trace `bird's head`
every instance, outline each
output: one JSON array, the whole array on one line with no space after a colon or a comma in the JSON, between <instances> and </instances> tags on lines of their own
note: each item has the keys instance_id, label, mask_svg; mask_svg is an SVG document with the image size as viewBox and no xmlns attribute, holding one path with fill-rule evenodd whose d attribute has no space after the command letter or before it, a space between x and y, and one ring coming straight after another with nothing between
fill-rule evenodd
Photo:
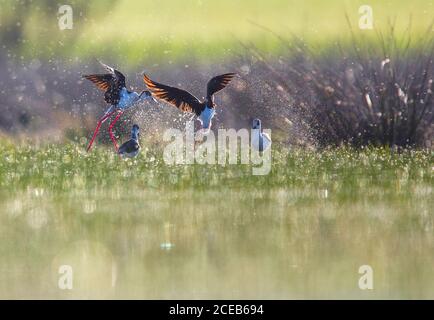
<instances>
[{"instance_id":1,"label":"bird's head","mask_svg":"<svg viewBox=\"0 0 434 320\"><path fill-rule=\"evenodd\" d=\"M252 129L256 129L260 130L261 128L261 120L259 119L254 119L252 123Z\"/></svg>"},{"instance_id":2,"label":"bird's head","mask_svg":"<svg viewBox=\"0 0 434 320\"><path fill-rule=\"evenodd\" d=\"M132 138L133 139L137 140L139 136L140 132L139 134L139 126L136 124L134 124L131 130L131 134Z\"/></svg>"},{"instance_id":3,"label":"bird's head","mask_svg":"<svg viewBox=\"0 0 434 320\"><path fill-rule=\"evenodd\" d=\"M156 103L157 101L153 96L151 92L147 90L143 90L140 94L139 96L140 100L144 101L147 100L151 100Z\"/></svg>"}]
</instances>

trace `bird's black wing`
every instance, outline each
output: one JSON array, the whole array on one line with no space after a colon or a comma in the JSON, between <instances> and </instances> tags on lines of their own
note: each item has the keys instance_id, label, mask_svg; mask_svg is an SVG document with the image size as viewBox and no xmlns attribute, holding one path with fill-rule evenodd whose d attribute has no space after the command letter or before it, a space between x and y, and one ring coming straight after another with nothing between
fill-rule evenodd
<instances>
[{"instance_id":1,"label":"bird's black wing","mask_svg":"<svg viewBox=\"0 0 434 320\"><path fill-rule=\"evenodd\" d=\"M125 87L125 76L119 71L100 62L110 73L108 74L101 74L83 75L83 78L87 79L94 83L97 87L105 92L104 99L109 104L115 105L119 102L120 96L120 90Z\"/></svg>"},{"instance_id":2,"label":"bird's black wing","mask_svg":"<svg viewBox=\"0 0 434 320\"><path fill-rule=\"evenodd\" d=\"M234 73L227 73L215 77L210 80L207 85L207 96L209 99L212 95L226 87L226 86L232 79L236 74Z\"/></svg>"},{"instance_id":3,"label":"bird's black wing","mask_svg":"<svg viewBox=\"0 0 434 320\"><path fill-rule=\"evenodd\" d=\"M91 75L83 75L83 79L84 78L93 82L97 87L105 92L106 91L113 85L114 79L112 74L93 74Z\"/></svg>"},{"instance_id":4,"label":"bird's black wing","mask_svg":"<svg viewBox=\"0 0 434 320\"><path fill-rule=\"evenodd\" d=\"M116 84L120 87L126 87L125 76L119 71L99 61L100 64L108 71L113 75L116 80Z\"/></svg>"},{"instance_id":5,"label":"bird's black wing","mask_svg":"<svg viewBox=\"0 0 434 320\"><path fill-rule=\"evenodd\" d=\"M184 90L173 87L159 83L152 80L144 74L144 81L146 85L155 97L164 101L176 107L182 111L187 112L193 112L199 115L204 107L197 98L188 92Z\"/></svg>"}]
</instances>

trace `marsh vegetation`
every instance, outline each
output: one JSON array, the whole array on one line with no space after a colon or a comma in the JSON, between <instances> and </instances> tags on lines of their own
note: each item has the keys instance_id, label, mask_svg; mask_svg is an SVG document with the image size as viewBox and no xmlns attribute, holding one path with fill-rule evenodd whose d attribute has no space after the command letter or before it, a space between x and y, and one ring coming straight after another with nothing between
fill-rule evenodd
<instances>
[{"instance_id":1,"label":"marsh vegetation","mask_svg":"<svg viewBox=\"0 0 434 320\"><path fill-rule=\"evenodd\" d=\"M0 251L0 298L238 298L242 299L339 298L434 299L434 247L433 60L432 3L423 0L374 3L375 29L356 30L359 2L338 0L328 1L247 0L195 1L70 1L74 11L74 29L60 31L56 23L57 8L52 1L0 1ZM212 128L250 128L253 118L261 118L263 127L272 130L272 166L269 175L253 176L251 165L167 165L163 160L163 132L169 128L183 129L188 118L175 109L162 104L143 104L128 112L115 128L116 137L124 141L133 123L140 125L142 152L134 159L121 160L106 143L110 142L104 126L91 154L84 151L96 122L105 108L101 93L81 80L81 75L98 71L95 57L125 72L132 90L143 90L142 72L201 97L204 83L213 75L236 71L239 76L216 97L217 111ZM368 265L374 269L374 290L359 290L359 266ZM60 267L71 266L74 272L73 290L59 289Z\"/></svg>"}]
</instances>

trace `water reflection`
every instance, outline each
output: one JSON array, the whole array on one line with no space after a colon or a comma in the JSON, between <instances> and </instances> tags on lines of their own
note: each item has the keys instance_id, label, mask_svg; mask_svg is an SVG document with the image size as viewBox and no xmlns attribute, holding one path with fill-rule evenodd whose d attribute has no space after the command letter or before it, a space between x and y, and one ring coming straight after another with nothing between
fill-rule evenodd
<instances>
[{"instance_id":1,"label":"water reflection","mask_svg":"<svg viewBox=\"0 0 434 320\"><path fill-rule=\"evenodd\" d=\"M330 192L327 197L316 189L289 189L238 191L234 190L204 191L167 191L137 190L126 194L115 189L107 191L98 190L73 196L68 194L54 196L35 189L0 202L0 247L2 254L0 265L0 298L9 298L214 298L433 298L434 278L433 268L434 254L433 218L430 204L432 193L430 187L419 187L416 198L372 199L369 193L355 200L340 200ZM358 267L365 264L371 265L375 273L375 290L369 293L358 289ZM58 289L59 269L62 265L71 265L74 276L74 290Z\"/></svg>"}]
</instances>

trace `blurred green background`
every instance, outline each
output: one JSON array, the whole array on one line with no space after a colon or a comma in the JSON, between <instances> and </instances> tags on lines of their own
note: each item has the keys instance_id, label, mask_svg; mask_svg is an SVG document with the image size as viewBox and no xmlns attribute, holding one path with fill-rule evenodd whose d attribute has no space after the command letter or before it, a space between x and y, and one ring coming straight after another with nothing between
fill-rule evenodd
<instances>
[{"instance_id":1,"label":"blurred green background","mask_svg":"<svg viewBox=\"0 0 434 320\"><path fill-rule=\"evenodd\" d=\"M308 42L322 45L350 36L348 21L355 32L373 35L391 24L395 25L396 34L403 34L410 25L410 31L415 34L415 38L428 28L434 16L434 2L429 0L395 1L375 0L369 1L331 0L327 1L317 0L298 1L290 0L222 0L218 1L204 0L160 0L70 1L74 15L74 25L72 30L59 30L57 22L57 9L62 4L55 1L10 1L2 0L0 15L3 49L8 48L14 55L17 45L21 49L18 57L51 56L74 58L86 56L91 57L112 55L128 64L142 63L145 59L170 63L180 60L198 59L207 61L216 57L230 57L236 53L241 41L245 43L253 43L260 48L277 53L280 47L278 39L258 26L264 26L283 36L294 34ZM358 10L361 5L369 5L373 8L375 31L358 29L359 14Z\"/></svg>"}]
</instances>

